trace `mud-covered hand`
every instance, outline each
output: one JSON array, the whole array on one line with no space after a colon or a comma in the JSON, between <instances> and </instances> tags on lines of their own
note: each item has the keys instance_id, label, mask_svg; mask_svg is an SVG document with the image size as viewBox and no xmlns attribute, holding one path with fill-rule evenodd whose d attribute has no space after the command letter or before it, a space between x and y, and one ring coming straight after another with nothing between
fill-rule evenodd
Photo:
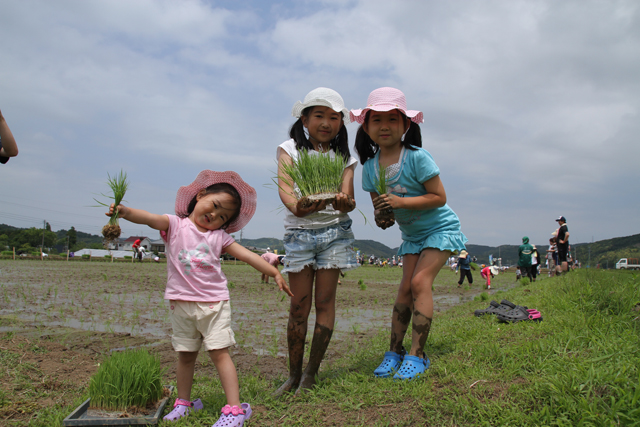
<instances>
[{"instance_id":1,"label":"mud-covered hand","mask_svg":"<svg viewBox=\"0 0 640 427\"><path fill-rule=\"evenodd\" d=\"M314 212L320 211L326 208L326 200L320 200L313 202L308 206L308 199L303 198L298 200L295 209L294 215L298 217L304 217Z\"/></svg>"},{"instance_id":2,"label":"mud-covered hand","mask_svg":"<svg viewBox=\"0 0 640 427\"><path fill-rule=\"evenodd\" d=\"M334 209L346 213L350 212L354 210L356 205L355 201L350 195L341 192L337 194L335 199L332 204Z\"/></svg>"},{"instance_id":3,"label":"mud-covered hand","mask_svg":"<svg viewBox=\"0 0 640 427\"><path fill-rule=\"evenodd\" d=\"M387 194L383 194L373 199L374 209L383 211L386 209L396 209L401 207L400 204L402 198L395 195L391 193Z\"/></svg>"},{"instance_id":4,"label":"mud-covered hand","mask_svg":"<svg viewBox=\"0 0 640 427\"><path fill-rule=\"evenodd\" d=\"M279 290L283 291L289 295L290 297L294 296L286 282L280 273L278 273L275 277L276 284L278 285L279 289Z\"/></svg>"}]
</instances>

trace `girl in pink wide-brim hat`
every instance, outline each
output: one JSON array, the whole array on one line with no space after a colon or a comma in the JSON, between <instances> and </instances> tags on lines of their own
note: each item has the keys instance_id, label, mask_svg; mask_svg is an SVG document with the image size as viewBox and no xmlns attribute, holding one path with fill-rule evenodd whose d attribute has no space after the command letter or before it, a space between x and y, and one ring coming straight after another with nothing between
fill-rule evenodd
<instances>
[{"instance_id":1,"label":"girl in pink wide-brim hat","mask_svg":"<svg viewBox=\"0 0 640 427\"><path fill-rule=\"evenodd\" d=\"M451 255L464 249L467 239L462 232L458 217L447 204L446 192L439 176L440 171L430 153L423 149L419 123L423 123L423 112L408 109L404 93L396 88L384 87L375 90L369 95L366 108L351 111L351 119L361 124L356 137L355 147L363 166L362 189L371 193L376 223L380 228L385 229L397 223L401 231L403 241L398 250L398 255L403 257L403 272L392 314L390 345L380 364L373 372L376 377L410 380L421 376L430 367L430 361L424 350L430 330L433 317L433 303L432 286L440 269ZM412 342L408 353L403 347L403 341L410 321L412 324Z\"/></svg>"},{"instance_id":2,"label":"girl in pink wide-brim hat","mask_svg":"<svg viewBox=\"0 0 640 427\"><path fill-rule=\"evenodd\" d=\"M238 377L228 348L236 343L231 325L231 313L227 280L221 269L220 259L223 252L247 263L264 274L274 277L279 289L292 296L291 291L278 270L260 257L237 243L229 233L238 231L248 223L256 209L256 191L235 172L219 172L207 170L200 172L191 185L179 187L175 207L176 215L160 215L121 205L117 206L111 205L108 216L118 211L121 218L137 224L145 224L159 231L166 244L168 279L164 298L170 301L170 316L173 328L172 343L178 355L178 362L176 371L178 395L173 410L163 419L172 421L187 416L190 412L202 409L203 405L200 399L190 400L195 364L200 348L204 346L218 372L227 401L219 419L214 426L241 426L251 415L252 410L249 404L240 402Z\"/></svg>"}]
</instances>

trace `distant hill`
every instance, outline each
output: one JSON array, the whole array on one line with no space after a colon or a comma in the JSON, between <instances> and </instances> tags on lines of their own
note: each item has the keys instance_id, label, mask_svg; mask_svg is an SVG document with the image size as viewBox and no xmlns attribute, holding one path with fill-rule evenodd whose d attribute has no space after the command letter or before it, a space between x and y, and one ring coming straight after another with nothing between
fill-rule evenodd
<instances>
[{"instance_id":1,"label":"distant hill","mask_svg":"<svg viewBox=\"0 0 640 427\"><path fill-rule=\"evenodd\" d=\"M640 258L640 234L630 236L620 237L589 243L571 244L572 256L585 266L590 265L594 267L599 264L603 268L614 268L617 261L621 258ZM488 263L490 254L495 258L502 258L502 265L513 265L517 263L519 245L503 245L496 247L468 244L467 249L471 256L477 257L479 263ZM355 240L354 247L366 256L372 255L387 258L397 253L397 248L391 248L379 242L372 240ZM258 239L243 239L241 243L245 246L260 249L270 248L284 254L284 248L282 240L274 238L260 238ZM77 230L77 242L88 247L101 247L102 241L102 236L85 233ZM0 241L0 245L6 245L11 241L12 236L27 229L19 228L0 223ZM67 230L60 230L55 233L61 241L65 238ZM538 250L544 256L548 247L547 245L539 245Z\"/></svg>"}]
</instances>

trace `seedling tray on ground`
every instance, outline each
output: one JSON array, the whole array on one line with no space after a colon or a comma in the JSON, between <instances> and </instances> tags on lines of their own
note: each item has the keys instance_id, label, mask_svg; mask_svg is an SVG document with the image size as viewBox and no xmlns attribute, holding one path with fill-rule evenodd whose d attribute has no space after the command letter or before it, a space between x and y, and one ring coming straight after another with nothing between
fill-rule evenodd
<instances>
[{"instance_id":1,"label":"seedling tray on ground","mask_svg":"<svg viewBox=\"0 0 640 427\"><path fill-rule=\"evenodd\" d=\"M152 414L146 415L133 415L126 417L117 417L122 412L114 412L89 409L90 403L89 398L78 407L68 416L63 421L63 426L128 426L151 425L157 425L160 418L170 397L174 390L174 386L167 386L170 392L168 396L159 401L157 408Z\"/></svg>"}]
</instances>

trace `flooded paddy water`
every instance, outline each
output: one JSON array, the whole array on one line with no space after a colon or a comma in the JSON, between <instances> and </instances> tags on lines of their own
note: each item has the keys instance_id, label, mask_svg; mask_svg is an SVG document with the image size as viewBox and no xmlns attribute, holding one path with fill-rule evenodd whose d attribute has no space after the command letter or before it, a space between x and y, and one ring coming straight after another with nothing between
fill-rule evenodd
<instances>
[{"instance_id":1,"label":"flooded paddy water","mask_svg":"<svg viewBox=\"0 0 640 427\"><path fill-rule=\"evenodd\" d=\"M83 384L94 371L101 356L110 351L143 346L160 355L163 365L168 368L167 381L175 380L175 354L171 346L171 327L164 293L166 278L166 264L75 260L71 261L9 260L0 260L0 351L32 346L39 348L46 356L35 360L40 377L61 376L72 383ZM288 318L289 297L278 290L272 279L268 285L260 282L260 273L241 263L229 262L222 267L229 281L232 309L232 324L238 344L231 351L238 370L258 373L268 378L284 377L287 373L286 327ZM402 272L398 267L366 266L347 272L338 288L335 332L325 358L326 363L360 345L373 336L389 330L390 315ZM475 283L471 286L457 287L458 275L443 267L434 284L434 310L438 312L472 299L485 290L478 271L474 272ZM508 272L494 278L492 293L515 285L515 272ZM205 354L201 353L197 370L200 375L215 375L215 370ZM313 309L309 321L309 342L315 320Z\"/></svg>"}]
</instances>

